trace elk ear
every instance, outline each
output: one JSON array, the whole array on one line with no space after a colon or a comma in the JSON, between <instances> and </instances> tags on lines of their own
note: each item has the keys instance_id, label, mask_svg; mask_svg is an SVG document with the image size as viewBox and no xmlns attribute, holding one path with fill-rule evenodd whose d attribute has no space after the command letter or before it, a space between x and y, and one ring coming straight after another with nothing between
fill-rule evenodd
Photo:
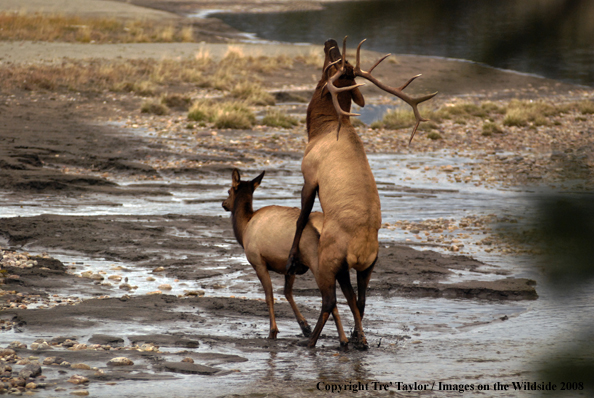
<instances>
[{"instance_id":1,"label":"elk ear","mask_svg":"<svg viewBox=\"0 0 594 398\"><path fill-rule=\"evenodd\" d=\"M352 99L358 106L363 107L365 106L365 100L363 96L358 87L357 87L352 90L351 91L352 95Z\"/></svg>"},{"instance_id":2,"label":"elk ear","mask_svg":"<svg viewBox=\"0 0 594 398\"><path fill-rule=\"evenodd\" d=\"M239 186L240 180L240 174L238 169L236 167L232 172L232 186L233 188L237 188Z\"/></svg>"},{"instance_id":3,"label":"elk ear","mask_svg":"<svg viewBox=\"0 0 594 398\"><path fill-rule=\"evenodd\" d=\"M252 180L252 185L254 190L259 186L264 176L265 172L264 170L261 174Z\"/></svg>"}]
</instances>

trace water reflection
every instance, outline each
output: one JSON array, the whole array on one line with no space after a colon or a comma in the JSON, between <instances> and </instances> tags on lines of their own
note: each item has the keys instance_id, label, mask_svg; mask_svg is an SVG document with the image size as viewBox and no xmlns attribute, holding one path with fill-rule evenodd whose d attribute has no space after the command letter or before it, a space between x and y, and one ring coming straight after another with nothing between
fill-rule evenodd
<instances>
[{"instance_id":1,"label":"water reflection","mask_svg":"<svg viewBox=\"0 0 594 398\"><path fill-rule=\"evenodd\" d=\"M216 16L237 29L253 33L262 39L291 42L323 43L329 37L340 38L348 34L353 44L367 37L366 48L384 52L438 56L467 59L488 64L497 67L511 69L580 84L594 85L594 3L590 0L503 0L495 2L487 0L419 0L415 1L370 0L360 1L328 3L324 11L308 11L284 13L250 14L216 14Z\"/></svg>"}]
</instances>

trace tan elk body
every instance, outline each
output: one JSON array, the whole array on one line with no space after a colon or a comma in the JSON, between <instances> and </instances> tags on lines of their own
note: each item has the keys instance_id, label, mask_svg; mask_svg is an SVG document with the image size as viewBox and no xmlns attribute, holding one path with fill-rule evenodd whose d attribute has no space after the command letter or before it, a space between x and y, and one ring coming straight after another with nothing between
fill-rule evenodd
<instances>
[{"instance_id":1,"label":"tan elk body","mask_svg":"<svg viewBox=\"0 0 594 398\"><path fill-rule=\"evenodd\" d=\"M304 335L309 338L311 330L307 322L298 309L293 297L292 290L295 279L295 274L287 274L286 263L293 240L296 222L300 212L298 208L279 206L266 206L254 212L252 204L254 190L260 185L264 172L251 181L241 181L239 172L236 168L232 174L232 186L229 190L229 196L223 203L224 209L231 212L233 229L236 239L244 249L247 260L253 267L264 289L270 318L270 330L268 338L275 339L279 331L275 320L273 291L269 270L285 275L284 295L291 306ZM303 237L300 244L301 262L297 268L297 274L303 274L310 268L314 274L317 273L319 232L323 222L323 213L313 212L303 231ZM345 337L337 310L333 314L340 337Z\"/></svg>"},{"instance_id":2,"label":"tan elk body","mask_svg":"<svg viewBox=\"0 0 594 398\"><path fill-rule=\"evenodd\" d=\"M308 341L308 347L314 347L329 316L336 306L335 286L338 281L356 322L351 341L356 348L364 349L368 347L362 326L367 287L378 255L378 231L381 225L380 201L375 181L362 142L349 120L351 101L364 107L364 99L355 82L355 76L361 76L371 81L379 87L402 98L413 107L417 121L411 140L421 119L416 105L436 94L417 99L409 97L401 91L412 79L401 88L395 89L384 85L371 76L370 72L381 60L368 72L362 71L359 66L360 44L357 50L357 65L353 68L341 55L334 40L328 40L325 44L325 59L322 77L315 90L307 110L307 123L308 141L301 167L304 179L302 194L302 208L298 219L296 232L287 265L288 272L292 272L302 255L302 232L307 224L317 193L324 214L318 249L318 270L315 274L317 283L322 295L322 309L317 323ZM350 268L356 270L358 298L351 285L349 273ZM346 345L350 341L341 336L341 345Z\"/></svg>"}]
</instances>

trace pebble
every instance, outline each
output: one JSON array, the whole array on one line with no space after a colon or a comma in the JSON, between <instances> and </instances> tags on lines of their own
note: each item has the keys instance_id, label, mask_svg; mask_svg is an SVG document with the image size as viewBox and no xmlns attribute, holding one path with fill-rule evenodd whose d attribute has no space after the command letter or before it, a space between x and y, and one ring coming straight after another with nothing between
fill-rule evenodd
<instances>
[{"instance_id":1,"label":"pebble","mask_svg":"<svg viewBox=\"0 0 594 398\"><path fill-rule=\"evenodd\" d=\"M184 293L185 296L203 296L205 295L205 291L201 290L185 290Z\"/></svg>"},{"instance_id":2,"label":"pebble","mask_svg":"<svg viewBox=\"0 0 594 398\"><path fill-rule=\"evenodd\" d=\"M83 396L87 396L89 395L89 391L87 390L75 390L70 392L70 395Z\"/></svg>"},{"instance_id":3,"label":"pebble","mask_svg":"<svg viewBox=\"0 0 594 398\"><path fill-rule=\"evenodd\" d=\"M169 284L162 284L157 287L161 290L172 290L172 286Z\"/></svg>"},{"instance_id":4,"label":"pebble","mask_svg":"<svg viewBox=\"0 0 594 398\"><path fill-rule=\"evenodd\" d=\"M35 342L31 344L30 349L33 350L45 350L53 348L45 341L42 342Z\"/></svg>"},{"instance_id":5,"label":"pebble","mask_svg":"<svg viewBox=\"0 0 594 398\"><path fill-rule=\"evenodd\" d=\"M91 368L89 365L82 363L71 364L71 368L75 369L86 370L91 370Z\"/></svg>"},{"instance_id":6,"label":"pebble","mask_svg":"<svg viewBox=\"0 0 594 398\"><path fill-rule=\"evenodd\" d=\"M87 377L74 374L76 375L72 375L67 381L68 382L77 385L78 385L90 382L89 381L89 379Z\"/></svg>"},{"instance_id":7,"label":"pebble","mask_svg":"<svg viewBox=\"0 0 594 398\"><path fill-rule=\"evenodd\" d=\"M107 364L109 366L127 366L134 365L133 361L125 357L115 357L108 361Z\"/></svg>"}]
</instances>

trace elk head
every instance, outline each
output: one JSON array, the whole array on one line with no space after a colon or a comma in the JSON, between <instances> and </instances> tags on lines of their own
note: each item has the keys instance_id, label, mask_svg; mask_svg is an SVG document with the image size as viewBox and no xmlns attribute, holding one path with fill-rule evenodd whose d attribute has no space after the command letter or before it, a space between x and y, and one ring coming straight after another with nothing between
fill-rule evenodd
<instances>
[{"instance_id":1,"label":"elk head","mask_svg":"<svg viewBox=\"0 0 594 398\"><path fill-rule=\"evenodd\" d=\"M326 58L324 66L324 74L331 70L334 73L327 79L324 89L328 90L332 97L332 102L339 120L338 131L340 130L342 118L352 116L359 116L350 112L350 102L347 107L343 107L344 99L340 99L339 96L346 92L353 92L352 97L358 105L359 103L354 99L358 96L361 96L360 102L364 105L364 101L358 88L364 84L355 84L354 77L362 77L371 82L379 88L400 98L412 107L416 122L409 140L410 145L420 123L428 120L422 118L418 110L418 104L433 98L438 92L420 97L412 97L402 92L410 83L421 75L417 75L409 79L405 84L398 88L395 88L384 84L372 76L371 72L385 59L392 54L387 54L381 58L367 71L362 70L360 66L360 50L364 40L359 43L356 54L356 64L354 68L346 61L346 44L347 36L343 41L343 56L341 57L334 40L327 41L325 50L326 54ZM350 81L354 84L349 85L345 84L335 84L341 80ZM335 46L329 49L327 47L333 43ZM343 76L347 76L346 80Z\"/></svg>"},{"instance_id":2,"label":"elk head","mask_svg":"<svg viewBox=\"0 0 594 398\"><path fill-rule=\"evenodd\" d=\"M236 207L236 204L239 205L238 201L242 199L251 206L253 194L254 190L260 185L265 173L264 171L257 177L250 181L241 181L240 174L238 169L234 169L232 172L232 185L228 192L229 196L223 201L222 205L225 210L233 213Z\"/></svg>"}]
</instances>

